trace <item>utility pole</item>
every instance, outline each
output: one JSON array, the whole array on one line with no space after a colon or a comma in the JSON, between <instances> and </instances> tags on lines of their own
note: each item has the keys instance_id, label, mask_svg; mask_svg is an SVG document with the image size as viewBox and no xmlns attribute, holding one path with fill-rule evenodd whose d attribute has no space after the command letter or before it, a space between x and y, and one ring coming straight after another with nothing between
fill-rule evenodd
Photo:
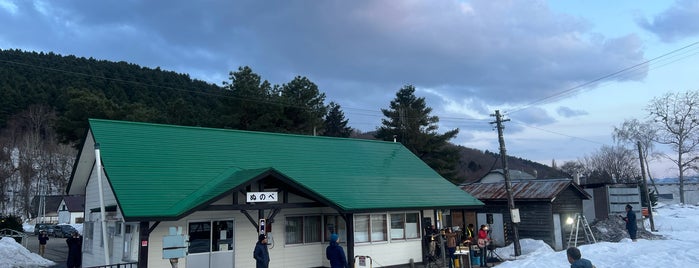
<instances>
[{"instance_id":1,"label":"utility pole","mask_svg":"<svg viewBox=\"0 0 699 268\"><path fill-rule=\"evenodd\" d=\"M652 202L650 198L650 191L649 191L646 179L646 171L644 163L644 158L642 151L641 143L642 142L638 141L637 146L639 154L639 158L641 167L642 175L641 180L642 178L642 184L645 190L645 196L648 203L648 209L650 224L651 231L655 232L654 220L652 210Z\"/></svg>"},{"instance_id":2,"label":"utility pole","mask_svg":"<svg viewBox=\"0 0 699 268\"><path fill-rule=\"evenodd\" d=\"M521 256L521 249L518 232L519 213L517 209L515 209L511 183L508 166L507 165L507 158L504 139L503 131L504 127L502 123L510 120L508 119L503 120L499 110L495 110L495 114L491 114L491 116L495 116L496 120L497 121L491 122L491 124L495 123L498 131L498 137L500 148L500 153L503 169L505 179L505 183L508 201L508 207L510 211L510 221L512 224L512 228L514 239L514 244L515 256ZM516 223L512 216L515 214L517 215L517 221Z\"/></svg>"}]
</instances>

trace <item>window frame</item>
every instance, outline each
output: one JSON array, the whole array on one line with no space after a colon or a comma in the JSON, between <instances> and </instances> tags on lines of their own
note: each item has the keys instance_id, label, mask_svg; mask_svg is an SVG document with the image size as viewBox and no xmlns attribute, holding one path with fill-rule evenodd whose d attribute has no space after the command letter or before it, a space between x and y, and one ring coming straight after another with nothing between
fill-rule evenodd
<instances>
[{"instance_id":1,"label":"window frame","mask_svg":"<svg viewBox=\"0 0 699 268\"><path fill-rule=\"evenodd\" d=\"M389 220L388 213L372 213L368 214L358 214L354 216L353 220L354 232L353 234L355 243L362 244L382 243L386 243L390 241L389 234ZM357 226L358 222L357 220L361 217L368 217L368 228L365 234L367 238L366 241L358 239L357 236ZM376 234L375 229L379 229L384 239L375 239ZM376 221L382 222L382 228L378 228Z\"/></svg>"},{"instance_id":2,"label":"window frame","mask_svg":"<svg viewBox=\"0 0 699 268\"><path fill-rule=\"evenodd\" d=\"M294 246L314 244L320 244L324 241L323 236L323 223L324 217L320 214L306 214L304 215L286 215L285 217L284 232L285 230L284 239L284 246ZM300 218L299 226L296 227L301 234L295 234L296 239L300 238L300 242L289 243L289 237L290 233L289 230L290 226L289 225L290 219L299 220ZM315 219L315 226L310 226L313 221L311 219ZM313 234L315 232L315 240L313 236ZM307 229L311 227L311 230Z\"/></svg>"}]
</instances>

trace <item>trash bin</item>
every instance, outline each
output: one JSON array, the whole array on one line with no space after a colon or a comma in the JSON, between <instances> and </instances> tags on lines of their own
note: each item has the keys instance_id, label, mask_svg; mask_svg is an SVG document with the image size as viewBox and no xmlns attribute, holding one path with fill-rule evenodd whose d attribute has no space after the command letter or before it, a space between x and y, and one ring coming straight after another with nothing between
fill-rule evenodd
<instances>
[{"instance_id":1,"label":"trash bin","mask_svg":"<svg viewBox=\"0 0 699 268\"><path fill-rule=\"evenodd\" d=\"M475 253L471 258L471 265L474 266L480 266L480 256L476 256Z\"/></svg>"}]
</instances>

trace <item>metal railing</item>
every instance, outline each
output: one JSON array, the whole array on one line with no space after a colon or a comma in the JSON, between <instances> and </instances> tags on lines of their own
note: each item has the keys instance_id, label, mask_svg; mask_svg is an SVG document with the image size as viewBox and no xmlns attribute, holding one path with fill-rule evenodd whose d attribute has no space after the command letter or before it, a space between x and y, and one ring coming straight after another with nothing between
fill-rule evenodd
<instances>
[{"instance_id":1,"label":"metal railing","mask_svg":"<svg viewBox=\"0 0 699 268\"><path fill-rule=\"evenodd\" d=\"M87 268L137 268L138 266L138 262L131 262L129 263L123 263L107 265L96 266L84 267Z\"/></svg>"}]
</instances>

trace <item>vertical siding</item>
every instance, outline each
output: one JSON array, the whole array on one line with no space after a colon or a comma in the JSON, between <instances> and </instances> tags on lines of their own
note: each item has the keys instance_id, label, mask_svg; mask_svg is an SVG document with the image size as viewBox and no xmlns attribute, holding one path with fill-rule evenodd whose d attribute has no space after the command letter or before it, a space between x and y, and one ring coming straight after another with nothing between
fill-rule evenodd
<instances>
[{"instance_id":1,"label":"vertical siding","mask_svg":"<svg viewBox=\"0 0 699 268\"><path fill-rule=\"evenodd\" d=\"M102 239L100 217L100 213L90 213L90 209L99 208L100 206L96 168L93 168L86 187L85 206L85 222L93 222L94 226L92 236L92 251L83 251L83 266L87 267L91 266L104 265L104 250L100 243ZM105 206L116 205L116 200L104 173L102 173L103 198ZM119 246L112 245L110 255L111 263L117 263L121 261L121 247ZM116 252L119 256L114 256ZM116 243L118 239L114 239Z\"/></svg>"}]
</instances>

